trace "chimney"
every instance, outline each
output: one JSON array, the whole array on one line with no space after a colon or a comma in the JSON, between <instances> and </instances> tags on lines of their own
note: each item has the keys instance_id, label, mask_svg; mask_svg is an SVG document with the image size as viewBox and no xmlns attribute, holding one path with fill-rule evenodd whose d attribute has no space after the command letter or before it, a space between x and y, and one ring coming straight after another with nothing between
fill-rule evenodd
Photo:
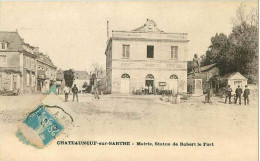
<instances>
[{"instance_id":1,"label":"chimney","mask_svg":"<svg viewBox=\"0 0 260 161\"><path fill-rule=\"evenodd\" d=\"M39 47L34 47L33 52L39 52Z\"/></svg>"}]
</instances>

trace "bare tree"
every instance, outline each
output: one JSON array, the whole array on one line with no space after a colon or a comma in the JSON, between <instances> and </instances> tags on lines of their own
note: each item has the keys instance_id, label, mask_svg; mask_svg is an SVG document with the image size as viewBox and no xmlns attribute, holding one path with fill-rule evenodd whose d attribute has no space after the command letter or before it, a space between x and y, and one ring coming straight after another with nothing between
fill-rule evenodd
<instances>
[{"instance_id":1,"label":"bare tree","mask_svg":"<svg viewBox=\"0 0 260 161\"><path fill-rule=\"evenodd\" d=\"M232 17L233 25L236 26L243 26L241 25L245 24L257 27L258 29L258 10L255 8L251 8L250 11L244 3L241 3L237 10L236 11L235 17Z\"/></svg>"},{"instance_id":2,"label":"bare tree","mask_svg":"<svg viewBox=\"0 0 260 161\"><path fill-rule=\"evenodd\" d=\"M92 75L93 73L97 76L104 73L104 69L103 66L97 63L93 63L91 66L91 71Z\"/></svg>"}]
</instances>

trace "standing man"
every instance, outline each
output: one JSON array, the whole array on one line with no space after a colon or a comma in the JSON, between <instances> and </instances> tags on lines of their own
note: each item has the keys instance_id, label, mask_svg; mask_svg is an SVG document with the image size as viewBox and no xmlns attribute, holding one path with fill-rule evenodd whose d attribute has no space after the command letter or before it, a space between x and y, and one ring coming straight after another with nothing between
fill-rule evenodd
<instances>
[{"instance_id":1,"label":"standing man","mask_svg":"<svg viewBox=\"0 0 260 161\"><path fill-rule=\"evenodd\" d=\"M236 94L235 105L237 102L238 97L239 99L239 103L241 106L241 96L243 92L241 88L240 89L240 85L238 85L238 87L235 92Z\"/></svg>"},{"instance_id":2,"label":"standing man","mask_svg":"<svg viewBox=\"0 0 260 161\"><path fill-rule=\"evenodd\" d=\"M229 84L226 89L226 94L225 103L227 103L227 99L229 98L229 104L231 104L231 95L232 89Z\"/></svg>"},{"instance_id":3,"label":"standing man","mask_svg":"<svg viewBox=\"0 0 260 161\"><path fill-rule=\"evenodd\" d=\"M96 85L94 88L94 95L95 99L99 99L98 92L98 87Z\"/></svg>"},{"instance_id":4,"label":"standing man","mask_svg":"<svg viewBox=\"0 0 260 161\"><path fill-rule=\"evenodd\" d=\"M212 95L213 97L213 89L209 86L207 89L207 94L205 96L205 103L212 103L211 100Z\"/></svg>"},{"instance_id":5,"label":"standing man","mask_svg":"<svg viewBox=\"0 0 260 161\"><path fill-rule=\"evenodd\" d=\"M72 88L73 98L73 102L74 100L75 95L77 99L77 103L78 101L78 87L77 89L76 84L74 84L74 87Z\"/></svg>"},{"instance_id":6,"label":"standing man","mask_svg":"<svg viewBox=\"0 0 260 161\"><path fill-rule=\"evenodd\" d=\"M144 89L142 85L141 84L141 90L143 96L144 94Z\"/></svg>"},{"instance_id":7,"label":"standing man","mask_svg":"<svg viewBox=\"0 0 260 161\"><path fill-rule=\"evenodd\" d=\"M68 99L69 89L66 85L64 89L65 98L65 102L68 102Z\"/></svg>"},{"instance_id":8,"label":"standing man","mask_svg":"<svg viewBox=\"0 0 260 161\"><path fill-rule=\"evenodd\" d=\"M146 84L145 89L145 95L148 94L148 86Z\"/></svg>"},{"instance_id":9,"label":"standing man","mask_svg":"<svg viewBox=\"0 0 260 161\"><path fill-rule=\"evenodd\" d=\"M250 89L248 89L248 85L245 85L245 88L243 96L244 96L244 101L245 105L248 104L249 106L249 101Z\"/></svg>"},{"instance_id":10,"label":"standing man","mask_svg":"<svg viewBox=\"0 0 260 161\"><path fill-rule=\"evenodd\" d=\"M152 87L150 83L149 88L149 95L152 94Z\"/></svg>"}]
</instances>

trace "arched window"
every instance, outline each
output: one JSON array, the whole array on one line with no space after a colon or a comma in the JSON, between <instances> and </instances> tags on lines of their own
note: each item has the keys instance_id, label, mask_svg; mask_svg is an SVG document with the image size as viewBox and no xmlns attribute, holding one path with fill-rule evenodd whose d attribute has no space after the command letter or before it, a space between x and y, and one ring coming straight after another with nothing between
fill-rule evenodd
<instances>
[{"instance_id":1,"label":"arched window","mask_svg":"<svg viewBox=\"0 0 260 161\"><path fill-rule=\"evenodd\" d=\"M154 76L152 74L148 74L146 77L146 80L154 80Z\"/></svg>"},{"instance_id":2,"label":"arched window","mask_svg":"<svg viewBox=\"0 0 260 161\"><path fill-rule=\"evenodd\" d=\"M170 79L178 79L178 76L173 74L173 75L170 76Z\"/></svg>"},{"instance_id":3,"label":"arched window","mask_svg":"<svg viewBox=\"0 0 260 161\"><path fill-rule=\"evenodd\" d=\"M127 74L124 74L120 77L123 78L129 78L131 77Z\"/></svg>"}]
</instances>

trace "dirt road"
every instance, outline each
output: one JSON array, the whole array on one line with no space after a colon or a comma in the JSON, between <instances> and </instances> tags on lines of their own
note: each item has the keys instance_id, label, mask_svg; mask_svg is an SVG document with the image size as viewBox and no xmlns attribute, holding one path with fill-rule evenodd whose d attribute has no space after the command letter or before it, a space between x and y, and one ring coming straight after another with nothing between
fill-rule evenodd
<instances>
[{"instance_id":1,"label":"dirt road","mask_svg":"<svg viewBox=\"0 0 260 161\"><path fill-rule=\"evenodd\" d=\"M202 103L203 99L199 97L184 101L177 105L160 101L158 96L101 96L101 99L96 100L90 95L79 95L79 102L71 102L72 96L67 104L76 114L74 127L62 134L47 147L43 149L37 149L29 145L23 144L15 135L19 122L46 96L38 95L34 96L1 97L0 124L1 130L0 143L0 160L3 158L14 160L29 160L32 158L39 160L67 160L71 159L76 160L82 160L91 159L100 160L104 159L119 160L123 159L128 160L136 159L140 160L144 159L149 160L221 160L255 160L257 157L258 135L258 111L257 102L252 102L251 106L228 104L224 104L222 99L218 98L214 98L212 104L206 104ZM100 141L104 142L111 141L126 141L131 142L132 146L73 146L57 145L57 141ZM148 143L152 143L153 146L138 146L136 142ZM163 146L163 143L173 143L176 142L179 146ZM206 146L191 146L198 143L202 143ZM13 156L12 146L18 149ZM58 155L67 150L68 154ZM84 151L85 156L77 155ZM160 143L161 146L155 146L155 142ZM64 96L59 96L62 100Z\"/></svg>"}]
</instances>

